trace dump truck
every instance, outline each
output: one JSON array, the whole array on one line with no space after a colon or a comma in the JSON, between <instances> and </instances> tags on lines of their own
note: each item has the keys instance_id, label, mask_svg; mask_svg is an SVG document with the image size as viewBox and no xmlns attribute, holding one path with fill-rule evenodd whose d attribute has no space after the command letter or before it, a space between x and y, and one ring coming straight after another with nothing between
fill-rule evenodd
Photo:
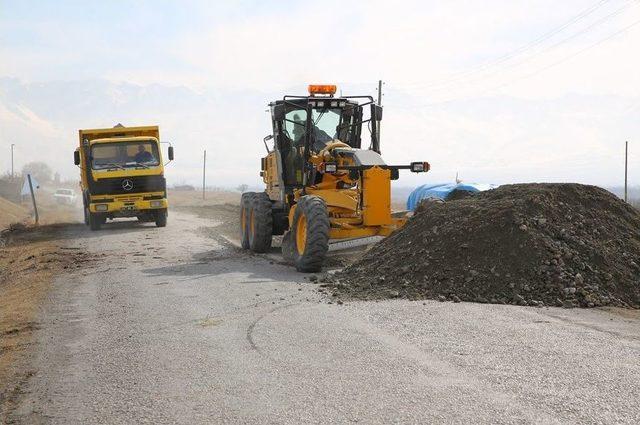
<instances>
[{"instance_id":1,"label":"dump truck","mask_svg":"<svg viewBox=\"0 0 640 425\"><path fill-rule=\"evenodd\" d=\"M135 217L144 222L154 222L159 228L167 225L168 205L162 153L158 126L125 127L119 124L112 128L79 130L79 144L74 153L74 163L80 168L81 174L80 186L82 193L85 223L93 230L98 230L109 220L122 217ZM168 143L168 163L174 159L173 147Z\"/></svg>"},{"instance_id":2,"label":"dump truck","mask_svg":"<svg viewBox=\"0 0 640 425\"><path fill-rule=\"evenodd\" d=\"M370 96L335 96L336 85L311 85L307 96L288 95L269 104L273 132L263 139L267 153L261 160L261 175L265 184L265 191L245 193L241 197L240 220L241 247L259 253L271 249L273 236L282 235L282 254L300 272L315 272L321 270L331 241L348 240L388 235L405 224L406 215L397 216L391 212L391 181L399 178L399 170L405 169L415 172L427 172L430 167L429 162L417 161L404 165L387 165L382 158L380 148L380 126L383 108ZM370 137L368 147L362 147L363 129L369 129Z\"/></svg>"}]
</instances>

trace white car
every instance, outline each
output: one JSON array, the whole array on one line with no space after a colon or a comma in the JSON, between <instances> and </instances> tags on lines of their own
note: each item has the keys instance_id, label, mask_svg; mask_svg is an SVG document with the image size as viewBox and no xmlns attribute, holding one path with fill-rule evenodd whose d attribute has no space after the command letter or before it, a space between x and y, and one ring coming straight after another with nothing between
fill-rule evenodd
<instances>
[{"instance_id":1,"label":"white car","mask_svg":"<svg viewBox=\"0 0 640 425\"><path fill-rule=\"evenodd\" d=\"M54 198L58 204L71 205L76 205L77 196L75 192L71 189L57 189L54 194Z\"/></svg>"}]
</instances>

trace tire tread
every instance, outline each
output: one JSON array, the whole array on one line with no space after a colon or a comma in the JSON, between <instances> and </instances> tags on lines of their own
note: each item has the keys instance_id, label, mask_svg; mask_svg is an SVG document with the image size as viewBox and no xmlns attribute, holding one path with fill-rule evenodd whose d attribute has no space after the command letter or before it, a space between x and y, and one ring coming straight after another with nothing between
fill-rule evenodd
<instances>
[{"instance_id":1,"label":"tire tread","mask_svg":"<svg viewBox=\"0 0 640 425\"><path fill-rule=\"evenodd\" d=\"M329 247L329 239L330 223L326 205L323 199L317 196L307 195L300 198L297 205L293 225L293 229L297 229L297 221L300 214L304 214L307 219L307 231L306 246L303 255L299 255L297 249L294 249L294 253L296 269L301 272L317 272L321 270ZM293 242L295 246L295 236L293 236Z\"/></svg>"},{"instance_id":2,"label":"tire tread","mask_svg":"<svg viewBox=\"0 0 640 425\"><path fill-rule=\"evenodd\" d=\"M266 192L261 192L255 194L251 199L251 208L249 212L254 214L254 232L252 232L249 224L249 246L252 251L258 253L265 253L271 248L272 242L273 219L272 214L272 204L270 199Z\"/></svg>"}]
</instances>

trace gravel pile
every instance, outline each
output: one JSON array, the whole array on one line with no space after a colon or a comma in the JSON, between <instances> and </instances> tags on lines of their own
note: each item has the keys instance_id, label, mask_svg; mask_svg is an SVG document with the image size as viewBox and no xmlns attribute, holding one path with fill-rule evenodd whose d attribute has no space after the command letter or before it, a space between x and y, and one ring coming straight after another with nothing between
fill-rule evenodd
<instances>
[{"instance_id":1,"label":"gravel pile","mask_svg":"<svg viewBox=\"0 0 640 425\"><path fill-rule=\"evenodd\" d=\"M378 299L399 297L413 299L431 299L540 306L588 307L609 305L640 308L640 213L607 191L598 187L573 184L520 184L505 186L458 200L430 205L412 218L406 226L375 246L358 261L334 276L328 284L339 299Z\"/></svg>"}]
</instances>

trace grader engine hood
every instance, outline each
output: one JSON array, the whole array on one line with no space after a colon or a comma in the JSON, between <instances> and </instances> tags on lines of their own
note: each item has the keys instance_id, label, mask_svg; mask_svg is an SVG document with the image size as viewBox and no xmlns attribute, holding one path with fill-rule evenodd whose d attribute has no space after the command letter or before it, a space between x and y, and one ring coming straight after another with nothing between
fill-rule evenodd
<instances>
[{"instance_id":1,"label":"grader engine hood","mask_svg":"<svg viewBox=\"0 0 640 425\"><path fill-rule=\"evenodd\" d=\"M352 149L352 150L345 152L345 154L352 157L354 162L354 165L359 166L364 166L385 165L385 163L381 156L376 152L369 150L356 149Z\"/></svg>"}]
</instances>

